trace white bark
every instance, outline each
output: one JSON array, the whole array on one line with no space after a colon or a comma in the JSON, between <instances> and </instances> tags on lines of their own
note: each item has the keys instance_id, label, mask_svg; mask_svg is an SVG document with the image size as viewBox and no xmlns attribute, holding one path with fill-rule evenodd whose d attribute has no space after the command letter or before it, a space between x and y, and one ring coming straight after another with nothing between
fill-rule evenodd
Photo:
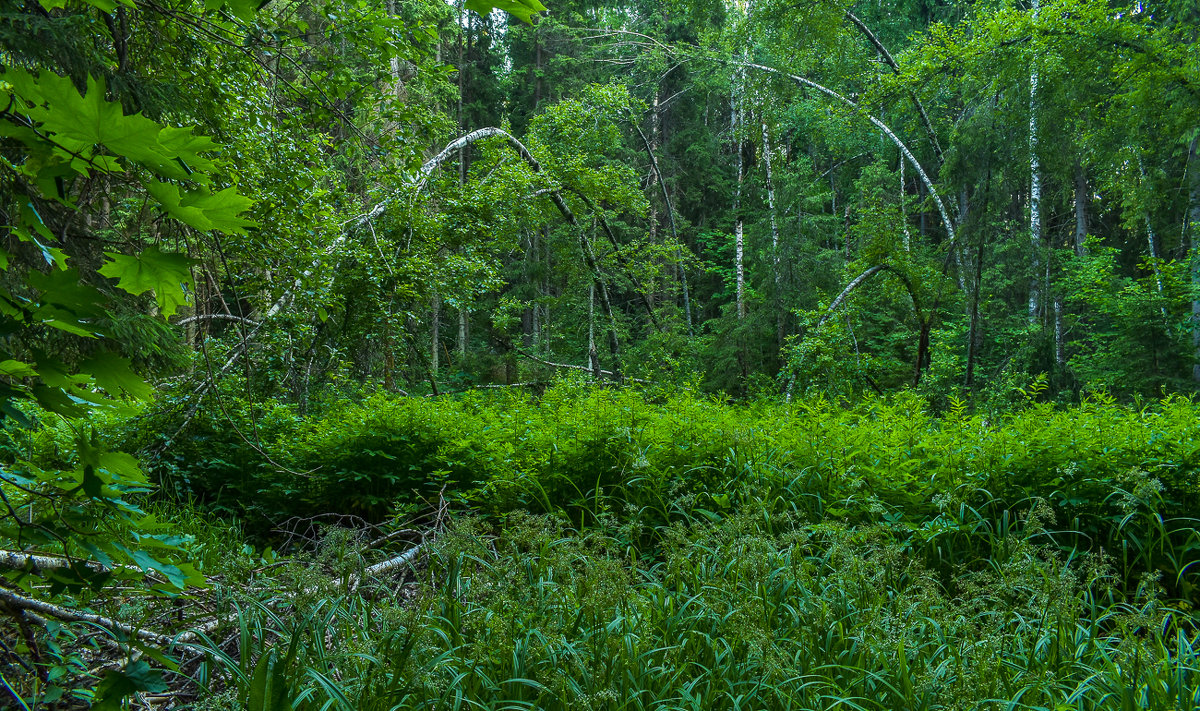
<instances>
[{"instance_id":1,"label":"white bark","mask_svg":"<svg viewBox=\"0 0 1200 711\"><path fill-rule=\"evenodd\" d=\"M94 572L108 572L112 569L94 561L74 559L53 555L45 555L5 550L0 550L0 568L19 570L28 567L43 571L59 570L71 567L73 562L76 566L82 566Z\"/></svg>"},{"instance_id":2,"label":"white bark","mask_svg":"<svg viewBox=\"0 0 1200 711\"><path fill-rule=\"evenodd\" d=\"M439 357L441 310L441 297L435 293L432 300L431 309L431 348L430 357L431 377L436 380L437 374L440 366Z\"/></svg>"},{"instance_id":3,"label":"white bark","mask_svg":"<svg viewBox=\"0 0 1200 711\"><path fill-rule=\"evenodd\" d=\"M1056 293L1053 299L1054 321L1055 351L1055 362L1061 370L1066 364L1064 333L1063 308L1062 296Z\"/></svg>"},{"instance_id":4,"label":"white bark","mask_svg":"<svg viewBox=\"0 0 1200 711\"><path fill-rule=\"evenodd\" d=\"M900 189L899 192L899 202L902 219L901 222L903 230L903 247L906 252L911 252L911 244L912 240L909 228L905 202L906 202L906 197L904 168L905 162L903 156L899 160ZM958 253L956 249L956 258ZM960 268L960 276L962 270Z\"/></svg>"},{"instance_id":5,"label":"white bark","mask_svg":"<svg viewBox=\"0 0 1200 711\"><path fill-rule=\"evenodd\" d=\"M1147 238L1148 250L1155 279L1158 295L1163 296L1163 285L1160 268L1158 262L1157 239L1148 208L1143 215ZM1146 183L1146 174L1143 161L1139 155L1139 167L1142 183ZM1166 319L1168 315L1165 306L1160 306L1160 313Z\"/></svg>"},{"instance_id":6,"label":"white bark","mask_svg":"<svg viewBox=\"0 0 1200 711\"><path fill-rule=\"evenodd\" d=\"M765 120L762 125L763 151L769 214L772 238L772 263L775 294L777 330L777 346L781 348L784 344L785 317L782 305L783 292L782 279L780 237L776 213L774 182L773 178L771 158L772 149L767 125Z\"/></svg>"},{"instance_id":7,"label":"white bark","mask_svg":"<svg viewBox=\"0 0 1200 711\"><path fill-rule=\"evenodd\" d=\"M593 372L594 377L598 379L601 377L599 360L595 342L595 320L594 316L595 298L595 285L593 281L589 286L588 313L588 360Z\"/></svg>"},{"instance_id":8,"label":"white bark","mask_svg":"<svg viewBox=\"0 0 1200 711\"><path fill-rule=\"evenodd\" d=\"M458 315L458 348L460 356L465 359L468 352L469 326L469 310L460 307Z\"/></svg>"},{"instance_id":9,"label":"white bark","mask_svg":"<svg viewBox=\"0 0 1200 711\"><path fill-rule=\"evenodd\" d=\"M874 33L856 16L847 9L844 14L868 40L873 46L883 60L897 76L901 75L900 67L894 58ZM921 118L923 125L939 163L944 163L944 155L931 121L923 104L914 91L910 89L908 93Z\"/></svg>"},{"instance_id":10,"label":"white bark","mask_svg":"<svg viewBox=\"0 0 1200 711\"><path fill-rule=\"evenodd\" d=\"M753 63L746 63L742 66L788 78L800 85L813 89L858 112L869 122L882 132L900 151L911 166L915 169L936 205L948 238L948 247L953 248L957 245L957 233L944 202L925 170L908 147L888 126L875 116L862 112L861 106L856 102L843 95L809 79L767 66Z\"/></svg>"},{"instance_id":11,"label":"white bark","mask_svg":"<svg viewBox=\"0 0 1200 711\"><path fill-rule=\"evenodd\" d=\"M777 221L775 203L775 194L772 170L771 155L772 149L767 124L762 122L763 156L765 173L769 215L772 237L772 251L774 278L777 294L781 287L781 264L780 239Z\"/></svg>"},{"instance_id":12,"label":"white bark","mask_svg":"<svg viewBox=\"0 0 1200 711\"><path fill-rule=\"evenodd\" d=\"M1030 73L1029 131L1030 171L1030 251L1031 273L1029 290L1028 317L1031 324L1036 321L1040 307L1039 269L1040 265L1040 251L1042 238L1041 201L1041 179L1039 155L1039 135L1037 123L1039 75L1035 56ZM1032 0L1033 15L1036 20L1040 10L1040 0Z\"/></svg>"},{"instance_id":13,"label":"white bark","mask_svg":"<svg viewBox=\"0 0 1200 711\"><path fill-rule=\"evenodd\" d=\"M1084 256L1086 252L1086 239L1088 231L1088 216L1089 190L1086 172L1082 164L1077 162L1075 170L1074 201L1075 215L1074 248L1076 256Z\"/></svg>"},{"instance_id":14,"label":"white bark","mask_svg":"<svg viewBox=\"0 0 1200 711\"><path fill-rule=\"evenodd\" d=\"M741 129L741 95L744 89L744 72L735 72L733 93L731 104L731 130L736 158L736 186L733 207L735 222L735 258L736 308L738 322L744 320L746 314L745 299L744 248L744 221L742 216L741 205L744 171Z\"/></svg>"},{"instance_id":15,"label":"white bark","mask_svg":"<svg viewBox=\"0 0 1200 711\"><path fill-rule=\"evenodd\" d=\"M500 128L486 127L471 132L451 142L439 153L425 162L414 180L410 181L377 204L369 211L345 223L343 232L329 244L323 252L322 258L336 253L346 242L353 231L370 223L382 215L403 196L413 191L420 191L435 171L462 148L479 141L497 137L503 137L510 147L537 173L541 172L540 164L522 143ZM249 341L266 322L290 304L296 291L320 267L322 259L318 257L265 312L259 324L247 334L214 376L221 376L228 372L245 352ZM576 229L580 229L576 219L558 191L551 191L548 195L565 219ZM192 395L200 395L212 386L212 378L199 386ZM597 280L601 278L593 256L587 263ZM608 310L607 293L601 282L602 305ZM585 252L585 257L591 253L589 244ZM615 344L615 331L610 335Z\"/></svg>"},{"instance_id":16,"label":"white bark","mask_svg":"<svg viewBox=\"0 0 1200 711\"><path fill-rule=\"evenodd\" d=\"M11 590L0 588L0 600L9 608L28 611L68 622L84 622L153 644L160 647L168 647L174 644L189 641L197 636L193 633L184 633L173 637L126 624L117 620L99 615L77 611L47 602L27 597Z\"/></svg>"},{"instance_id":17,"label":"white bark","mask_svg":"<svg viewBox=\"0 0 1200 711\"><path fill-rule=\"evenodd\" d=\"M1192 335L1194 363L1193 368L1193 380L1200 383L1200 166L1197 166L1197 150L1200 137L1191 142L1187 167L1190 186L1189 197L1188 230L1190 242L1190 277L1193 294L1192 299Z\"/></svg>"}]
</instances>

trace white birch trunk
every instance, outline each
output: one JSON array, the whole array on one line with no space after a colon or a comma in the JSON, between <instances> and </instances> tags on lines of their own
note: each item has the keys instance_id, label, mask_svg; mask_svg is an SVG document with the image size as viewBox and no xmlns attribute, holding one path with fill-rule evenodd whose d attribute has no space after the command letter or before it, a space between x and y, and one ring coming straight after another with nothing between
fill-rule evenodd
<instances>
[{"instance_id":1,"label":"white birch trunk","mask_svg":"<svg viewBox=\"0 0 1200 711\"><path fill-rule=\"evenodd\" d=\"M1151 259L1151 263L1156 282L1156 288L1159 295L1163 295L1163 285L1158 261L1157 246L1157 238L1152 222L1149 209L1145 209L1143 216L1148 246L1148 253ZM1139 169L1143 185L1146 181L1146 173L1143 161L1139 155ZM1161 306L1160 312L1164 319L1168 316L1165 306Z\"/></svg>"},{"instance_id":2,"label":"white birch trunk","mask_svg":"<svg viewBox=\"0 0 1200 711\"><path fill-rule=\"evenodd\" d=\"M1060 370L1065 367L1066 363L1064 336L1063 305L1061 295L1056 293L1053 299L1054 321L1055 349L1055 361Z\"/></svg>"},{"instance_id":3,"label":"white birch trunk","mask_svg":"<svg viewBox=\"0 0 1200 711\"><path fill-rule=\"evenodd\" d=\"M458 348L461 358L465 359L468 352L469 326L469 311L463 307L459 312L458 316L459 320L458 327Z\"/></svg>"},{"instance_id":4,"label":"white birch trunk","mask_svg":"<svg viewBox=\"0 0 1200 711\"><path fill-rule=\"evenodd\" d=\"M589 284L588 317L588 360L594 376L598 381L601 377L601 373L599 357L595 342L595 320L594 316L595 298L595 282Z\"/></svg>"},{"instance_id":5,"label":"white birch trunk","mask_svg":"<svg viewBox=\"0 0 1200 711\"><path fill-rule=\"evenodd\" d=\"M431 315L431 348L430 357L431 377L435 378L440 366L439 359L440 330L441 310L441 296L435 293L432 300Z\"/></svg>"},{"instance_id":6,"label":"white birch trunk","mask_svg":"<svg viewBox=\"0 0 1200 711\"><path fill-rule=\"evenodd\" d=\"M772 238L772 263L775 292L777 331L777 345L782 348L785 337L785 316L783 308L783 294L780 237L776 212L775 193L771 159L772 149L767 125L765 120L762 125L763 151L769 214Z\"/></svg>"},{"instance_id":7,"label":"white birch trunk","mask_svg":"<svg viewBox=\"0 0 1200 711\"><path fill-rule=\"evenodd\" d=\"M906 197L905 180L905 160L902 154L899 159L899 173L900 179L899 202L902 217L903 237L903 247L906 252L911 252L911 234L909 228L905 202ZM960 275L962 270L960 269Z\"/></svg>"},{"instance_id":8,"label":"white birch trunk","mask_svg":"<svg viewBox=\"0 0 1200 711\"><path fill-rule=\"evenodd\" d=\"M734 149L736 153L736 186L733 207L735 215L735 257L736 303L737 317L739 322L745 319L744 231L744 223L741 212L741 203L743 183L743 161L740 122L740 104L744 72L736 72L734 78L734 86L731 104L731 127Z\"/></svg>"},{"instance_id":9,"label":"white birch trunk","mask_svg":"<svg viewBox=\"0 0 1200 711\"><path fill-rule=\"evenodd\" d=\"M1086 239L1088 231L1088 210L1089 198L1088 193L1089 189L1086 173L1081 163L1077 163L1075 171L1074 199L1075 215L1074 249L1076 256L1085 256L1087 252L1086 245Z\"/></svg>"},{"instance_id":10,"label":"white birch trunk","mask_svg":"<svg viewBox=\"0 0 1200 711\"><path fill-rule=\"evenodd\" d=\"M1193 380L1200 383L1200 168L1197 164L1197 150L1200 137L1192 141L1189 152L1188 171L1190 187L1189 198L1188 230L1190 242L1190 278L1192 290L1192 338L1194 359L1193 372Z\"/></svg>"},{"instance_id":11,"label":"white birch trunk","mask_svg":"<svg viewBox=\"0 0 1200 711\"><path fill-rule=\"evenodd\" d=\"M1039 74L1035 57L1030 71L1029 132L1030 172L1030 251L1031 273L1029 289L1028 314L1029 322L1034 323L1037 319L1040 308L1040 291L1039 284L1040 250L1042 238L1041 199L1042 189L1039 156L1039 136L1037 123ZM1033 15L1036 20L1040 10L1040 0L1032 0Z\"/></svg>"}]
</instances>

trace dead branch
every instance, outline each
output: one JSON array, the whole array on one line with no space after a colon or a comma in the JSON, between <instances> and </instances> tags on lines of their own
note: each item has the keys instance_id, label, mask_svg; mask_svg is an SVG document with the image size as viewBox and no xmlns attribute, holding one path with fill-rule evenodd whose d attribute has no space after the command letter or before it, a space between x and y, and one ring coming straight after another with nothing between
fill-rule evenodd
<instances>
[{"instance_id":1,"label":"dead branch","mask_svg":"<svg viewBox=\"0 0 1200 711\"><path fill-rule=\"evenodd\" d=\"M0 588L0 600L13 610L29 611L64 621L89 623L114 632L118 632L163 647L168 647L194 638L196 636L186 632L174 637L132 626L114 619L90 613L81 612L47 602L26 597L8 589Z\"/></svg>"}]
</instances>

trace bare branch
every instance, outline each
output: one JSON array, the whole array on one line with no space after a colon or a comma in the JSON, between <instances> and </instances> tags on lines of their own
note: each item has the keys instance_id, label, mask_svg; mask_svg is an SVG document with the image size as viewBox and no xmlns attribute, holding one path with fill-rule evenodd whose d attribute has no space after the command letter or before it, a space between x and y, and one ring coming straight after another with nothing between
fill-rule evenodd
<instances>
[{"instance_id":1,"label":"bare branch","mask_svg":"<svg viewBox=\"0 0 1200 711\"><path fill-rule=\"evenodd\" d=\"M244 323L254 326L260 325L260 323L247 318L230 314L215 313L211 314L200 314L181 319L174 324L180 326L200 320L226 320Z\"/></svg>"},{"instance_id":2,"label":"bare branch","mask_svg":"<svg viewBox=\"0 0 1200 711\"><path fill-rule=\"evenodd\" d=\"M873 32L855 15L850 10L846 10L845 15L875 48L879 55L897 76L901 75L900 67L891 54ZM925 108L916 93L911 88L907 91L920 116L925 130L930 140L939 164L944 163L944 154Z\"/></svg>"}]
</instances>

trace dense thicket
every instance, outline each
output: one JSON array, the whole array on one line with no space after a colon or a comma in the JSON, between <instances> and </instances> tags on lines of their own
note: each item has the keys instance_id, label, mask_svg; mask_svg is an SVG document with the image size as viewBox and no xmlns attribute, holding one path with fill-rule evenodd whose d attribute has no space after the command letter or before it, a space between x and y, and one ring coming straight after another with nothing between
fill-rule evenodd
<instances>
[{"instance_id":1,"label":"dense thicket","mask_svg":"<svg viewBox=\"0 0 1200 711\"><path fill-rule=\"evenodd\" d=\"M146 325L132 304L121 310L122 351L159 376L186 373L195 384L243 372L249 395L303 402L351 385L426 392L541 378L541 360L660 379L702 372L704 387L732 393L821 390L838 396L917 385L931 393L1002 394L1045 373L1053 396L1072 399L1089 387L1128 397L1193 388L1195 368L1193 222L1200 213L1194 138L1200 119L1194 41L1196 17L1186 4L1142 3L1132 8L1076 0L1032 8L975 3L866 6L561 4L536 24L444 6L322 3L267 7L250 21L185 5L75 10L13 4L3 17L7 64L99 79L123 108L176 125L193 123L223 146L217 181L256 201L242 216L255 226L217 238L209 227L167 222L128 185L130 174L77 175L62 186L69 209L38 193L32 206L86 277L85 251L136 249L145 242L187 252L195 260L190 298L172 330ZM472 142L419 171L454 135L489 126L505 128L541 163L537 171L504 143ZM19 212L29 191L12 183L8 210ZM575 217L564 221L555 194Z\"/></svg>"},{"instance_id":2,"label":"dense thicket","mask_svg":"<svg viewBox=\"0 0 1200 711\"><path fill-rule=\"evenodd\" d=\"M1195 395L1200 368L1200 14L1188 0L960 0L736 2L487 0L0 0L0 613L0 688L19 708L189 703L206 673L248 708L485 705L732 708L773 697L781 707L949 708L1129 704L1169 709L1195 700ZM395 551L375 568L352 564L409 541L422 558L402 597L385 601L373 575L417 564ZM762 626L729 623L723 595L763 598ZM317 641L333 631L362 638L361 657L323 658ZM525 604L529 626L496 641L489 618ZM975 605L970 596L1013 575L1013 596ZM319 521L373 531L373 541L316 532ZM165 616L163 601L187 598L198 612ZM884 561L904 574L881 580L863 571ZM817 645L812 619L843 631ZM255 580L264 574L287 591L272 599ZM703 635L674 649L675 624ZM860 583L891 591L887 601L851 589ZM787 602L792 590L832 616ZM731 653L747 666L715 674ZM602 637L626 635L618 655ZM786 630L770 644L752 632ZM207 581L219 592L186 597Z\"/></svg>"}]
</instances>

